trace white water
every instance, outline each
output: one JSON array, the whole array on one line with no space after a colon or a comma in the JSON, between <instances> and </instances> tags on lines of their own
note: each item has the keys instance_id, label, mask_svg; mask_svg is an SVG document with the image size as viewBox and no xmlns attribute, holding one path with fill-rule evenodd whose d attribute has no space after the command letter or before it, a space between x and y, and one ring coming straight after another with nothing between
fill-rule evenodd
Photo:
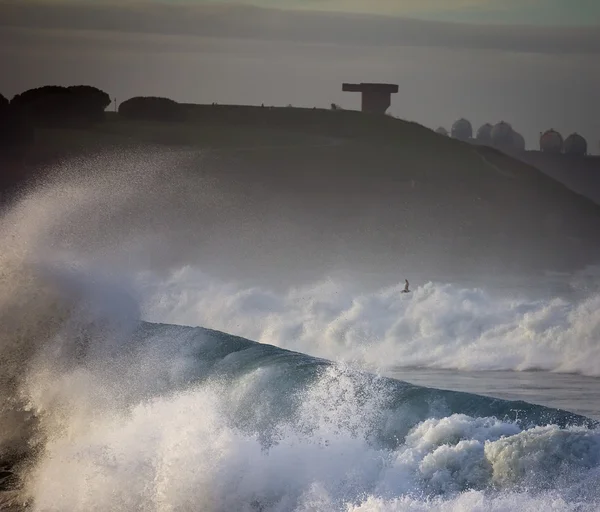
<instances>
[{"instance_id":1,"label":"white water","mask_svg":"<svg viewBox=\"0 0 600 512\"><path fill-rule=\"evenodd\" d=\"M474 418L463 415L433 417L414 426L395 450L379 446L370 433L376 424L391 426L412 421L410 408L386 412L387 390L376 381L363 389L352 372L332 367L303 392L294 421L278 420L274 410L265 408L260 396L281 387L286 376L260 367L234 382L213 381L181 388L186 372L194 371L195 355L179 337L153 339L140 358L127 359L119 370L113 367L121 360L102 342L82 364L65 368L46 351L31 375L27 387L33 409L48 416L49 435L44 452L28 478L35 511L171 510L244 511L419 510L477 510L476 506L499 510L522 510L535 505L556 510L593 510L597 499L595 483L600 476L600 433L580 428L561 429L553 425L522 430L519 426L492 418ZM255 430L264 420L275 428L265 445L262 430ZM160 393L146 399L144 395L152 391Z\"/></svg>"},{"instance_id":2,"label":"white water","mask_svg":"<svg viewBox=\"0 0 600 512\"><path fill-rule=\"evenodd\" d=\"M439 282L412 282L413 293L402 295L398 284L366 293L344 281L329 279L281 292L220 281L203 272L202 266L184 266L167 276L138 271L145 265L135 263L169 241L169 224L161 226L161 216L183 222L186 215L167 211L177 198L192 202L199 212L212 208L223 216L236 202L208 178L197 178L193 187L184 174L175 174L175 168L190 158L187 153L111 155L115 173L106 173L106 161L101 158L77 162L62 169L70 182L66 185L59 179L26 198L2 220L3 268L15 261L57 260L71 265L92 263L103 275L110 274L115 281L133 281L131 292L137 295L146 320L193 325L201 325L337 361L354 361L372 368L423 367L468 370L517 370L538 369L600 377L600 280L597 274L571 276L569 285L580 292L568 298L550 297L534 300L508 293L502 298L483 289ZM19 280L7 280L3 292L12 286L19 290ZM166 242L161 242L161 232L151 234L153 229L165 228Z\"/></svg>"},{"instance_id":3,"label":"white water","mask_svg":"<svg viewBox=\"0 0 600 512\"><path fill-rule=\"evenodd\" d=\"M44 418L47 437L42 454L29 475L28 489L35 511L171 510L246 511L415 510L473 510L477 504L496 510L520 510L535 505L562 510L592 510L597 499L595 482L600 476L600 433L582 428L537 427L528 430L493 418L475 418L463 415L433 417L409 429L403 442L393 449L379 446L371 434L374 427L388 429L411 421L412 409L386 410L389 393L378 381L364 382L350 370L332 367L302 392L293 421L278 417L276 410L265 408L261 396L281 388L286 375L261 366L233 381L210 380L202 384L186 384L189 376L202 371L203 362L176 329L152 338L142 351L128 355L122 321L106 304L122 303L121 292L115 287L111 295L90 293L88 286L74 286L82 276L60 273L54 282L64 290L77 290L77 300L86 299L85 325L94 317L106 327L89 339L90 349L76 361L68 350L55 351L51 344L34 358L24 388L31 408ZM67 346L79 329L79 312L58 334ZM267 440L260 425L265 422L273 429Z\"/></svg>"},{"instance_id":4,"label":"white water","mask_svg":"<svg viewBox=\"0 0 600 512\"><path fill-rule=\"evenodd\" d=\"M32 196L4 220L1 241L10 249L2 253L1 335L17 344L2 354L11 355L9 376L18 375L20 398L40 417L43 432L40 455L28 474L26 489L34 511L260 511L422 511L597 510L600 454L600 433L591 430L542 426L527 430L499 419L437 414L411 428L411 410L385 411L386 388L358 389L353 371L332 367L302 393L294 421L278 420L277 412L263 406L264 395L281 389L286 376L260 366L237 381L190 383L203 367L181 337L153 338L141 352L129 355L131 328L140 309L146 319L210 327L311 354L378 367L421 366L477 370L541 368L600 375L598 296L592 293L578 301L499 299L482 290L441 283L413 283L413 294L401 295L397 286L365 294L333 279L282 294L218 281L189 266L165 279L146 272L123 276L90 263L75 247L52 251L60 237L98 227L110 232L111 208L127 202L132 190L83 182ZM409 434L391 450L372 440L374 422L386 429L405 422ZM77 343L85 332L88 350L81 356ZM273 430L265 442L265 423Z\"/></svg>"},{"instance_id":5,"label":"white water","mask_svg":"<svg viewBox=\"0 0 600 512\"><path fill-rule=\"evenodd\" d=\"M385 370L400 367L425 367L464 370L524 370L535 369L600 376L600 294L593 293L572 302L561 298L535 300L499 298L477 288L462 288L458 285L434 283L413 284L412 294L400 294L403 283L365 294L330 279L308 287L293 289L283 295L257 288L247 289L212 279L193 267L185 267L165 279L148 274L139 275L138 286L142 291L144 316L150 320L190 325L201 325L240 335L269 344L339 361L350 361Z\"/></svg>"},{"instance_id":6,"label":"white water","mask_svg":"<svg viewBox=\"0 0 600 512\"><path fill-rule=\"evenodd\" d=\"M228 425L231 405L218 390L196 389L138 405L126 412L110 414L77 431L48 443L47 453L32 475L32 492L36 499L35 511L74 510L134 510L165 511L169 510L244 511L258 510L257 503L269 511L396 510L482 510L527 510L535 505L547 510L592 510L599 457L600 435L586 431L564 431L552 426L521 432L517 426L490 419L475 419L460 415L424 422L410 433L404 445L395 451L376 449L364 438L370 418L363 416L354 417L352 425L347 425L347 406L352 397L344 392L342 408L326 407L317 396L325 394L335 403L339 390L319 383L307 395L302 414L294 427L282 426L277 444L265 451L255 435L246 435ZM498 492L466 491L469 487L498 486ZM563 457L565 467L552 469L553 460ZM588 505L578 508L575 501L585 499Z\"/></svg>"}]
</instances>

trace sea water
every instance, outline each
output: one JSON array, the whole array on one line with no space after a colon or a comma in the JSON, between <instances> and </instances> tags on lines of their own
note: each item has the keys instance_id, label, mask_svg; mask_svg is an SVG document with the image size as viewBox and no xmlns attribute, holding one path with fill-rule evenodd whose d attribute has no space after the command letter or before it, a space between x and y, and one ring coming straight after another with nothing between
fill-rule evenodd
<instances>
[{"instance_id":1,"label":"sea water","mask_svg":"<svg viewBox=\"0 0 600 512\"><path fill-rule=\"evenodd\" d=\"M29 196L3 217L0 304L2 411L0 452L21 478L21 498L35 511L153 510L158 511L456 511L599 510L600 444L598 397L600 369L600 297L592 288L570 297L491 293L483 287L441 280L412 283L412 293L402 295L403 282L367 291L343 281L325 278L281 291L217 278L192 261L162 273L129 264L123 269L103 265L71 246L57 248L49 237L80 223L91 203L102 204L102 190L79 184Z\"/></svg>"}]
</instances>

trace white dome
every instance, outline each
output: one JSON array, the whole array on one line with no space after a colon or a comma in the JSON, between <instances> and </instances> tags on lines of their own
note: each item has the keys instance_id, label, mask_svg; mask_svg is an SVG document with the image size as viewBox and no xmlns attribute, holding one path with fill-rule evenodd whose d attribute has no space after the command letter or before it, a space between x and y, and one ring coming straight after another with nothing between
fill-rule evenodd
<instances>
[{"instance_id":1,"label":"white dome","mask_svg":"<svg viewBox=\"0 0 600 512\"><path fill-rule=\"evenodd\" d=\"M492 144L497 147L512 148L514 143L514 131L511 125L503 121L501 121L495 125L492 129L491 134Z\"/></svg>"},{"instance_id":2,"label":"white dome","mask_svg":"<svg viewBox=\"0 0 600 512\"><path fill-rule=\"evenodd\" d=\"M515 131L513 131L513 148L518 151L525 151L526 147L526 142L523 136L519 133Z\"/></svg>"},{"instance_id":3,"label":"white dome","mask_svg":"<svg viewBox=\"0 0 600 512\"><path fill-rule=\"evenodd\" d=\"M492 143L491 133L493 126L489 123L484 123L477 131L476 140L483 144L488 144L488 145Z\"/></svg>"},{"instance_id":4,"label":"white dome","mask_svg":"<svg viewBox=\"0 0 600 512\"><path fill-rule=\"evenodd\" d=\"M443 127L439 126L435 131L437 133L441 135L448 136L449 134L447 130Z\"/></svg>"},{"instance_id":5,"label":"white dome","mask_svg":"<svg viewBox=\"0 0 600 512\"><path fill-rule=\"evenodd\" d=\"M471 139L473 134L472 126L470 122L463 118L455 122L452 127L451 132L451 136L454 138L465 141Z\"/></svg>"},{"instance_id":6,"label":"white dome","mask_svg":"<svg viewBox=\"0 0 600 512\"><path fill-rule=\"evenodd\" d=\"M540 150L544 152L553 153L561 153L563 148L563 139L559 132L551 129L542 134L540 138Z\"/></svg>"},{"instance_id":7,"label":"white dome","mask_svg":"<svg viewBox=\"0 0 600 512\"><path fill-rule=\"evenodd\" d=\"M565 154L574 155L580 155L582 156L587 154L587 143L586 139L577 133L572 133L574 134L569 135L564 142L564 150Z\"/></svg>"}]
</instances>

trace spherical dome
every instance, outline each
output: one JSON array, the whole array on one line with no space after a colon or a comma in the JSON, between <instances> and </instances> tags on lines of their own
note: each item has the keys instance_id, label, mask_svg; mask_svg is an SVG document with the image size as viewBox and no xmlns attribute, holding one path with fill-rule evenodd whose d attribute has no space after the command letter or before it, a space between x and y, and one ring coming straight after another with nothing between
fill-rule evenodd
<instances>
[{"instance_id":1,"label":"spherical dome","mask_svg":"<svg viewBox=\"0 0 600 512\"><path fill-rule=\"evenodd\" d=\"M467 120L463 118L464 119L460 119L453 124L451 131L451 137L461 140L466 141L472 138L473 132L471 123Z\"/></svg>"},{"instance_id":2,"label":"spherical dome","mask_svg":"<svg viewBox=\"0 0 600 512\"><path fill-rule=\"evenodd\" d=\"M578 155L582 156L587 154L587 143L586 139L577 133L572 133L574 134L569 135L564 142L564 153L571 155Z\"/></svg>"},{"instance_id":3,"label":"spherical dome","mask_svg":"<svg viewBox=\"0 0 600 512\"><path fill-rule=\"evenodd\" d=\"M550 129L542 134L540 138L540 150L544 152L553 153L561 153L563 148L563 139L561 135L556 130Z\"/></svg>"},{"instance_id":4,"label":"spherical dome","mask_svg":"<svg viewBox=\"0 0 600 512\"><path fill-rule=\"evenodd\" d=\"M491 135L492 143L495 147L504 148L513 148L514 139L512 126L508 123L502 121L493 126L491 131Z\"/></svg>"},{"instance_id":5,"label":"spherical dome","mask_svg":"<svg viewBox=\"0 0 600 512\"><path fill-rule=\"evenodd\" d=\"M492 141L491 133L493 126L489 123L484 123L477 131L476 136L476 140L482 144L491 145Z\"/></svg>"},{"instance_id":6,"label":"spherical dome","mask_svg":"<svg viewBox=\"0 0 600 512\"><path fill-rule=\"evenodd\" d=\"M513 149L517 151L525 151L526 147L526 142L523 136L519 133L515 131L513 131Z\"/></svg>"},{"instance_id":7,"label":"spherical dome","mask_svg":"<svg viewBox=\"0 0 600 512\"><path fill-rule=\"evenodd\" d=\"M447 130L443 127L439 126L435 131L437 133L441 135L448 136L449 134Z\"/></svg>"}]
</instances>

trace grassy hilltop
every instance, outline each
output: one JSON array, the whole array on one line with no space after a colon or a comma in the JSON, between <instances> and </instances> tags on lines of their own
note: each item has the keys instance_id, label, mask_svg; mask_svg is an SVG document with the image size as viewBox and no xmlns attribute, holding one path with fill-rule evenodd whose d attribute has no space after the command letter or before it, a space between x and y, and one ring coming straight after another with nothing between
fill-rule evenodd
<instances>
[{"instance_id":1,"label":"grassy hilltop","mask_svg":"<svg viewBox=\"0 0 600 512\"><path fill-rule=\"evenodd\" d=\"M567 271L598 261L600 246L596 235L600 221L600 207L529 166L491 148L467 144L437 134L418 124L389 117L339 110L210 105L182 105L183 117L174 121L131 120L110 112L102 123L80 128L36 128L35 143L25 158L30 168L65 156L141 146L192 148L203 158L198 173L207 174L240 198L245 218L256 222L256 244L273 257L269 271L283 270L295 253L294 245L307 248L307 258L296 258L298 271L343 265L369 273L397 273L399 268L433 278L446 272L493 274L506 272L527 274L544 270ZM231 218L218 220L211 228L203 218L196 221L207 231L225 228L232 234L225 254L213 256L223 265L239 266L236 259L245 248L234 240L243 223L232 213ZM284 234L278 237L267 231L276 218L280 224L287 222L294 235ZM248 254L243 268L261 270L265 262L257 255L255 265Z\"/></svg>"},{"instance_id":2,"label":"grassy hilltop","mask_svg":"<svg viewBox=\"0 0 600 512\"><path fill-rule=\"evenodd\" d=\"M29 156L37 161L49 156L102 150L111 147L121 147L150 144L211 149L286 146L301 146L331 144L334 139L340 139L381 144L398 143L398 137L417 144L427 144L433 134L430 130L415 123L401 122L394 118L370 115L352 111L296 108L292 107L268 107L182 104L185 113L184 118L178 121L140 120L126 118L114 112L107 112L105 121L91 126L70 128L50 128L36 127L35 145Z\"/></svg>"}]
</instances>

